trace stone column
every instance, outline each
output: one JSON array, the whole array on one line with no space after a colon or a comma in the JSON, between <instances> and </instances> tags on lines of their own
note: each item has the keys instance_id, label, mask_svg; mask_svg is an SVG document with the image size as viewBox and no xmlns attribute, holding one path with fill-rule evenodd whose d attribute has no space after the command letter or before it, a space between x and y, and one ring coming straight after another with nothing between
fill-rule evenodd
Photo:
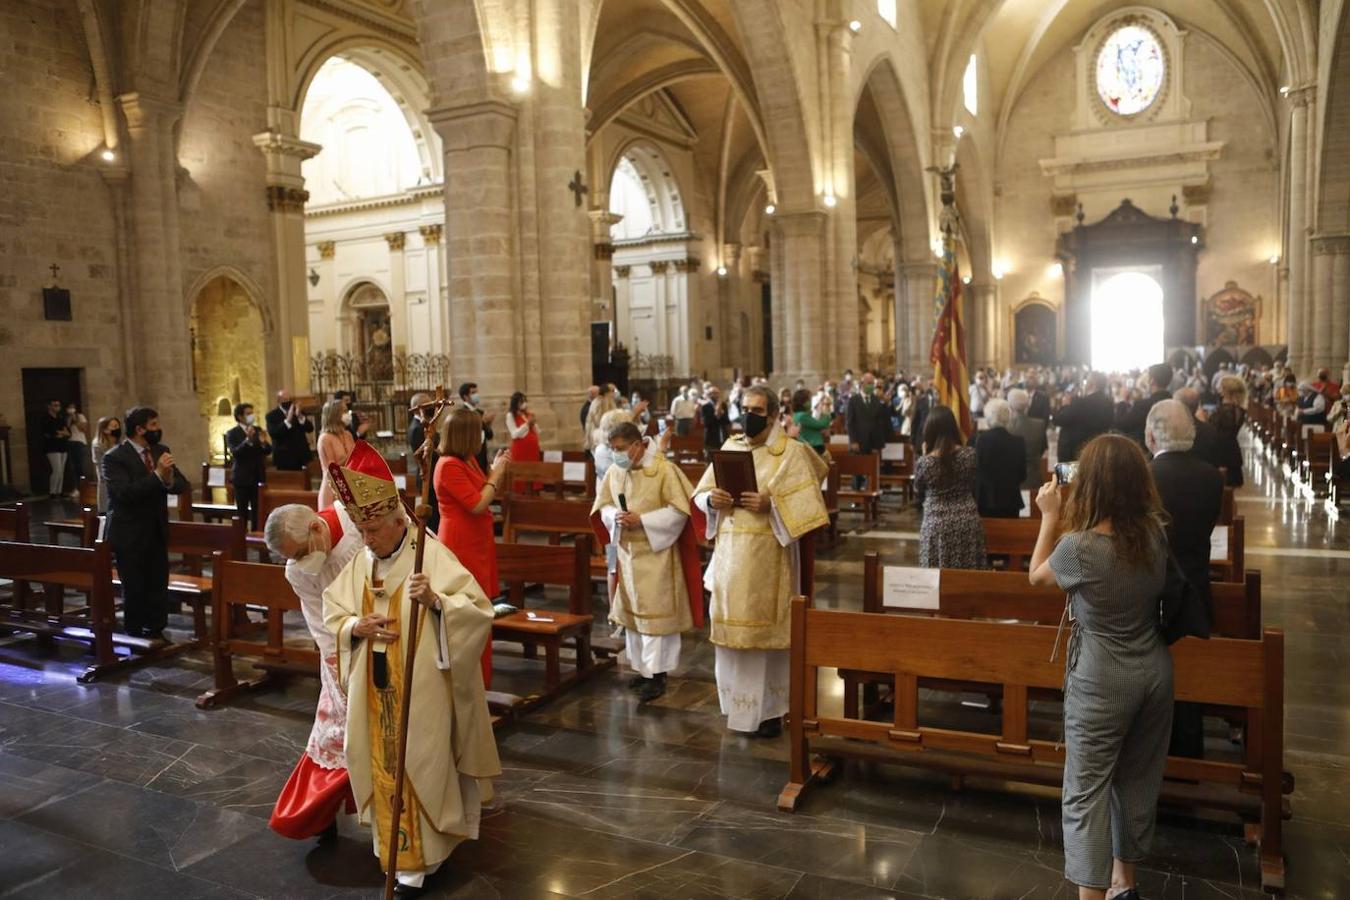
<instances>
[{"instance_id":1,"label":"stone column","mask_svg":"<svg viewBox=\"0 0 1350 900\"><path fill-rule=\"evenodd\" d=\"M668 275L670 268L670 262L666 260L654 260L649 265L652 274L654 329L656 337L656 346L647 348L638 348L635 344L631 349L635 354L639 349L647 356L658 355L668 355L675 357L679 355L675 349L673 336L669 333L667 307L670 282Z\"/></svg>"},{"instance_id":2,"label":"stone column","mask_svg":"<svg viewBox=\"0 0 1350 900\"><path fill-rule=\"evenodd\" d=\"M830 367L830 348L835 345L832 331L840 325L822 300L825 295L827 283L825 261L826 256L827 216L818 211L774 215L781 238L772 249L783 267L783 278L774 280L775 319L779 303L783 306L782 338L775 332L775 360L779 356L780 340L786 362L782 373L790 379L803 377L809 382L825 377L839 377ZM856 344L857 326L855 311L851 333Z\"/></svg>"},{"instance_id":3,"label":"stone column","mask_svg":"<svg viewBox=\"0 0 1350 900\"><path fill-rule=\"evenodd\" d=\"M620 323L631 323L631 283L630 279L631 269L630 265L617 265L612 268L616 279L611 323L611 346L622 339L626 346L632 346L631 334L622 333Z\"/></svg>"},{"instance_id":4,"label":"stone column","mask_svg":"<svg viewBox=\"0 0 1350 900\"><path fill-rule=\"evenodd\" d=\"M717 276L715 269L713 273L716 279L716 332L713 346L716 350L717 360L710 360L705 357L703 361L709 369L723 367L729 359L736 357L742 340L740 314L743 308L741 289L746 282L741 273L742 244L734 242L722 244L721 264L726 270L726 276ZM748 368L751 362L745 359L744 363Z\"/></svg>"},{"instance_id":5,"label":"stone column","mask_svg":"<svg viewBox=\"0 0 1350 900\"><path fill-rule=\"evenodd\" d=\"M309 374L308 287L305 255L304 206L309 197L301 171L302 162L318 153L322 147L274 129L259 133L252 138L266 159L266 188L277 267L276 327L279 346L279 369L271 374L276 384L269 385L269 393L279 386L289 386L296 394L306 394L310 391Z\"/></svg>"},{"instance_id":6,"label":"stone column","mask_svg":"<svg viewBox=\"0 0 1350 900\"><path fill-rule=\"evenodd\" d=\"M428 342L431 353L449 353L449 315L443 297L443 264L441 259L443 226L438 224L420 226L419 231L423 242L426 292L426 301L429 305L429 316L431 331Z\"/></svg>"},{"instance_id":7,"label":"stone column","mask_svg":"<svg viewBox=\"0 0 1350 900\"><path fill-rule=\"evenodd\" d=\"M1309 340L1308 282L1309 278L1307 233L1308 225L1308 114L1313 92L1313 88L1299 88L1287 94L1291 106L1290 127L1290 150L1287 170L1289 178L1289 209L1287 258L1289 271L1289 314L1287 339L1290 363L1301 378L1305 375L1312 356Z\"/></svg>"},{"instance_id":8,"label":"stone column","mask_svg":"<svg viewBox=\"0 0 1350 900\"><path fill-rule=\"evenodd\" d=\"M332 240L319 241L315 246L320 259L316 269L320 278L318 291L322 298L325 314L322 318L321 330L317 334L311 333L309 353L312 358L316 353L330 351L339 351L343 349L341 329L339 321L342 312L339 307L340 299L337 292L335 256L336 242Z\"/></svg>"},{"instance_id":9,"label":"stone column","mask_svg":"<svg viewBox=\"0 0 1350 900\"><path fill-rule=\"evenodd\" d=\"M935 323L933 309L936 281L939 268L935 262L897 264L898 281L896 294L897 310L897 329L904 322L906 333L903 366L908 374L931 374L930 351Z\"/></svg>"},{"instance_id":10,"label":"stone column","mask_svg":"<svg viewBox=\"0 0 1350 900\"><path fill-rule=\"evenodd\" d=\"M971 300L965 308L972 313L965 317L966 352L968 368L997 364L998 350L998 331L996 321L996 312L997 283L973 282L968 285L962 284L962 293Z\"/></svg>"},{"instance_id":11,"label":"stone column","mask_svg":"<svg viewBox=\"0 0 1350 900\"><path fill-rule=\"evenodd\" d=\"M454 382L476 381L485 395L508 395L517 388L517 340L514 222L511 200L513 191L511 153L517 115L515 107L494 101L453 108L432 110L428 114L444 145L446 256L455 263L449 272L450 350Z\"/></svg>"},{"instance_id":12,"label":"stone column","mask_svg":"<svg viewBox=\"0 0 1350 900\"><path fill-rule=\"evenodd\" d=\"M158 412L181 469L187 472L206 455L208 438L192 386L192 359L181 266L178 202L176 188L177 162L174 150L174 132L183 110L179 103L132 92L119 97L127 123L128 137L127 156L131 173L127 207L131 239L127 246L134 276L134 291L129 304L132 320L135 395L127 398L130 404L149 404Z\"/></svg>"},{"instance_id":13,"label":"stone column","mask_svg":"<svg viewBox=\"0 0 1350 900\"><path fill-rule=\"evenodd\" d=\"M611 227L623 220L623 216L598 208L592 208L588 213L591 223L592 256L590 270L591 322L609 320L612 314L613 300L613 264L614 245L611 240Z\"/></svg>"},{"instance_id":14,"label":"stone column","mask_svg":"<svg viewBox=\"0 0 1350 900\"><path fill-rule=\"evenodd\" d=\"M1316 368L1326 365L1335 371L1337 365L1350 366L1350 234L1315 235L1311 241L1312 280L1311 285L1312 307L1317 324L1314 356L1306 374L1311 375ZM1300 377L1305 377L1305 372L1296 370Z\"/></svg>"},{"instance_id":15,"label":"stone column","mask_svg":"<svg viewBox=\"0 0 1350 900\"><path fill-rule=\"evenodd\" d=\"M827 342L819 356L821 373L837 378L845 368L860 369L860 304L856 266L858 254L854 159L855 149L853 126L855 107L848 76L852 66L853 33L844 20L817 26L826 30L826 47L828 103L825 107L830 124L827 132L830 148L826 157L832 169L836 206L828 212L829 237L825 260L828 328L822 339Z\"/></svg>"},{"instance_id":16,"label":"stone column","mask_svg":"<svg viewBox=\"0 0 1350 900\"><path fill-rule=\"evenodd\" d=\"M408 353L408 315L406 289L406 271L405 256L406 234L402 232L391 232L384 235L389 251L390 287L392 296L389 298L391 339L392 349L395 356Z\"/></svg>"}]
</instances>

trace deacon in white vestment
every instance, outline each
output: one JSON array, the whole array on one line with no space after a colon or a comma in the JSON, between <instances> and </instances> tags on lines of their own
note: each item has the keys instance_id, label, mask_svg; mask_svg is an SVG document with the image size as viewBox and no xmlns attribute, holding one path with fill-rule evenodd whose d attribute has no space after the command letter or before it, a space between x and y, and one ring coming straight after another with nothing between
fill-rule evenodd
<instances>
[{"instance_id":1,"label":"deacon in white vestment","mask_svg":"<svg viewBox=\"0 0 1350 900\"><path fill-rule=\"evenodd\" d=\"M609 430L606 442L615 460L600 484L592 511L592 524L599 541L616 549L616 577L609 621L624 627L628 663L639 674L630 684L643 702L650 702L665 693L666 675L678 667L682 632L702 624L702 591L696 538L691 524L690 485L680 469L666 460L658 441L645 440L634 422L619 422Z\"/></svg>"},{"instance_id":2,"label":"deacon in white vestment","mask_svg":"<svg viewBox=\"0 0 1350 900\"><path fill-rule=\"evenodd\" d=\"M791 438L777 425L778 399L768 388L753 386L744 392L741 403L745 433L728 439L721 449L752 452L758 491L735 498L716 486L714 468L708 467L695 491L694 504L707 515L706 536L716 544L704 581L710 593L711 642L715 645L715 671L721 708L731 730L771 737L781 733L781 718L788 710L790 623L790 599L801 590L799 541L804 535L829 523L820 485L829 468L807 444Z\"/></svg>"}]
</instances>

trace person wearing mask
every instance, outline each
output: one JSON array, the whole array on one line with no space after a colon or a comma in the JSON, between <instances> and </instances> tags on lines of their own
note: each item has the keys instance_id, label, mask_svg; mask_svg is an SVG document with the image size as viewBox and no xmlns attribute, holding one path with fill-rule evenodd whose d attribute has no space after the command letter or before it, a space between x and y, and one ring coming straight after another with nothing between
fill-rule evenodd
<instances>
[{"instance_id":1,"label":"person wearing mask","mask_svg":"<svg viewBox=\"0 0 1350 900\"><path fill-rule=\"evenodd\" d=\"M336 398L325 403L321 413L321 430L317 442L317 450L322 470L322 481L319 489L318 504L320 511L334 505L335 495L329 467L333 464L344 465L353 452L357 442L343 420L346 411L344 399Z\"/></svg>"},{"instance_id":2,"label":"person wearing mask","mask_svg":"<svg viewBox=\"0 0 1350 900\"><path fill-rule=\"evenodd\" d=\"M41 431L43 451L50 468L49 481L49 499L61 499L64 495L63 488L64 484L70 432L68 420L63 410L61 400L53 399L47 402L47 410L41 421Z\"/></svg>"},{"instance_id":3,"label":"person wearing mask","mask_svg":"<svg viewBox=\"0 0 1350 900\"><path fill-rule=\"evenodd\" d=\"M1221 464L1219 459L1218 436L1215 426L1198 417L1201 395L1195 388L1185 387L1175 392L1173 399L1181 404L1187 409L1193 420L1194 438L1190 453L1217 469Z\"/></svg>"},{"instance_id":4,"label":"person wearing mask","mask_svg":"<svg viewBox=\"0 0 1350 900\"><path fill-rule=\"evenodd\" d=\"M1055 414L1055 424L1060 428L1057 455L1058 462L1070 462L1076 460L1080 449L1095 437L1110 430L1114 420L1114 408L1111 400L1104 390L1107 381L1101 373L1091 371L1084 380L1084 394L1074 400Z\"/></svg>"},{"instance_id":5,"label":"person wearing mask","mask_svg":"<svg viewBox=\"0 0 1350 900\"><path fill-rule=\"evenodd\" d=\"M826 436L833 420L825 409L811 409L812 394L804 388L796 391L792 398L792 422L799 429L798 438L823 456L827 451Z\"/></svg>"},{"instance_id":6,"label":"person wearing mask","mask_svg":"<svg viewBox=\"0 0 1350 900\"><path fill-rule=\"evenodd\" d=\"M305 750L275 802L268 827L284 836L298 841L318 835L321 843L332 844L338 836L337 815L344 810L349 814L357 811L349 780L344 749L347 701L339 680L336 639L324 624L322 593L362 548L361 536L340 503L319 512L300 504L286 504L271 511L263 527L264 540L271 554L285 561L285 577L299 600L308 630L320 653L320 689L312 727Z\"/></svg>"},{"instance_id":7,"label":"person wearing mask","mask_svg":"<svg viewBox=\"0 0 1350 900\"><path fill-rule=\"evenodd\" d=\"M510 448L510 459L519 462L537 462L543 459L537 422L534 413L530 410L527 397L521 392L517 391L510 398L506 421L508 432L512 441Z\"/></svg>"},{"instance_id":8,"label":"person wearing mask","mask_svg":"<svg viewBox=\"0 0 1350 900\"><path fill-rule=\"evenodd\" d=\"M991 397L988 375L982 370L976 373L974 381L968 387L969 402L972 419L984 418L985 405Z\"/></svg>"},{"instance_id":9,"label":"person wearing mask","mask_svg":"<svg viewBox=\"0 0 1350 900\"><path fill-rule=\"evenodd\" d=\"M692 433L695 419L698 412L698 404L687 387L682 387L671 407L671 413L674 420L675 432L676 436L686 436Z\"/></svg>"},{"instance_id":10,"label":"person wearing mask","mask_svg":"<svg viewBox=\"0 0 1350 900\"><path fill-rule=\"evenodd\" d=\"M1039 486L1041 460L1047 449L1046 421L1029 416L1030 398L1028 391L1020 388L1014 388L1009 391L1007 399L1011 414L1007 427L1008 432L1021 438L1025 448L1025 472L1021 485L1023 490L1036 490Z\"/></svg>"},{"instance_id":11,"label":"person wearing mask","mask_svg":"<svg viewBox=\"0 0 1350 900\"><path fill-rule=\"evenodd\" d=\"M1239 433L1247 418L1246 384L1240 377L1230 376L1221 381L1219 387L1220 405L1210 419L1216 434L1216 451L1217 465L1226 471L1227 484L1236 488L1244 485L1243 456L1238 439Z\"/></svg>"},{"instance_id":12,"label":"person wearing mask","mask_svg":"<svg viewBox=\"0 0 1350 900\"><path fill-rule=\"evenodd\" d=\"M800 590L800 538L829 521L820 485L828 472L827 464L803 443L790 439L778 423L777 395L765 388L752 386L743 393L744 433L728 439L721 449L752 454L757 490L735 497L717 486L713 466L708 466L695 490L693 502L707 517L705 538L716 541L704 584L710 589L710 638L715 650L715 673L721 710L731 730L763 737L778 737L788 705L790 629L790 601Z\"/></svg>"},{"instance_id":13,"label":"person wearing mask","mask_svg":"<svg viewBox=\"0 0 1350 900\"><path fill-rule=\"evenodd\" d=\"M1151 410L1146 425L1146 446L1154 456L1150 467L1160 500L1168 517L1167 534L1169 547L1187 581L1209 604L1210 584L1210 537L1221 511L1224 483L1217 468L1194 452L1195 420L1184 404L1175 400L1160 402ZM1179 702L1174 709L1170 755L1203 758L1203 726L1200 705Z\"/></svg>"},{"instance_id":14,"label":"person wearing mask","mask_svg":"<svg viewBox=\"0 0 1350 900\"><path fill-rule=\"evenodd\" d=\"M420 414L422 408L434 403L434 396L426 392L418 392L410 398L410 420L406 433L406 439L409 450L407 459L410 472L415 472L418 478L415 484L419 490L423 479L433 482L427 487L430 512L427 519L427 528L430 533L436 531L439 526L439 506L436 500L433 475L439 455L433 450L424 472L420 460L420 451L426 439L426 435Z\"/></svg>"},{"instance_id":15,"label":"person wearing mask","mask_svg":"<svg viewBox=\"0 0 1350 900\"><path fill-rule=\"evenodd\" d=\"M702 577L689 500L693 490L680 468L667 461L657 439L644 439L635 422L621 422L610 428L608 443L614 461L600 485L591 512L592 528L603 546L616 548L616 576L609 621L624 629L627 657L637 676L629 684L644 704L665 694L667 674L679 666L682 633L702 624Z\"/></svg>"},{"instance_id":16,"label":"person wearing mask","mask_svg":"<svg viewBox=\"0 0 1350 900\"><path fill-rule=\"evenodd\" d=\"M1300 393L1297 387L1297 381L1293 372L1286 367L1279 386L1274 392L1274 402L1278 411L1286 416L1292 416L1299 407Z\"/></svg>"},{"instance_id":17,"label":"person wearing mask","mask_svg":"<svg viewBox=\"0 0 1350 900\"><path fill-rule=\"evenodd\" d=\"M1327 409L1328 405L1325 396L1322 392L1315 390L1312 383L1304 382L1297 385L1297 412L1301 425L1310 425L1325 426L1327 422Z\"/></svg>"},{"instance_id":18,"label":"person wearing mask","mask_svg":"<svg viewBox=\"0 0 1350 900\"><path fill-rule=\"evenodd\" d=\"M1136 864L1149 854L1155 831L1158 799L1166 760L1173 701L1173 661L1159 629L1159 595L1164 586L1167 552L1163 509L1142 449L1125 435L1099 435L1082 449L1073 490L1065 502L1053 480L1042 486L1035 499L1043 515L1029 573L1030 584L1067 592L1071 627L1067 646L1063 714L1065 755L1062 797L1062 828L1066 879L1078 887L1078 898L1136 897Z\"/></svg>"},{"instance_id":19,"label":"person wearing mask","mask_svg":"<svg viewBox=\"0 0 1350 900\"><path fill-rule=\"evenodd\" d=\"M704 445L707 450L719 449L730 435L731 423L727 404L721 402L720 389L713 385L706 391L706 398L701 406L700 413L704 428Z\"/></svg>"},{"instance_id":20,"label":"person wearing mask","mask_svg":"<svg viewBox=\"0 0 1350 900\"><path fill-rule=\"evenodd\" d=\"M257 531L258 495L258 486L264 479L266 457L272 453L272 447L264 438L266 432L258 428L253 406L246 403L239 403L233 409L236 425L225 434L225 442L231 457L231 482L233 486L237 512L251 530Z\"/></svg>"},{"instance_id":21,"label":"person wearing mask","mask_svg":"<svg viewBox=\"0 0 1350 900\"><path fill-rule=\"evenodd\" d=\"M1127 413L1117 420L1117 430L1134 440L1142 449L1144 445L1144 431L1148 413L1154 404L1171 398L1170 386L1173 376L1173 369L1166 362L1149 367L1147 377L1149 394L1131 404Z\"/></svg>"},{"instance_id":22,"label":"person wearing mask","mask_svg":"<svg viewBox=\"0 0 1350 900\"><path fill-rule=\"evenodd\" d=\"M481 429L481 443L476 455L480 469L484 471L488 470L487 457L487 447L493 436L492 424L495 419L495 413L483 410L481 406L481 397L476 383L468 382L460 385L458 394L465 407L476 413L480 417Z\"/></svg>"},{"instance_id":23,"label":"person wearing mask","mask_svg":"<svg viewBox=\"0 0 1350 900\"><path fill-rule=\"evenodd\" d=\"M909 384L901 380L896 386L892 405L893 429L902 441L912 441L914 433L914 415L915 401Z\"/></svg>"},{"instance_id":24,"label":"person wearing mask","mask_svg":"<svg viewBox=\"0 0 1350 900\"><path fill-rule=\"evenodd\" d=\"M1028 408L1025 415L1031 419L1038 419L1048 423L1051 413L1050 398L1042 386L1040 377L1034 371L1026 378L1026 389L1029 395Z\"/></svg>"},{"instance_id":25,"label":"person wearing mask","mask_svg":"<svg viewBox=\"0 0 1350 900\"><path fill-rule=\"evenodd\" d=\"M980 516L996 518L1018 518L1024 505L1021 492L1021 487L1026 475L1027 454L1025 440L1007 430L1013 414L1008 401L996 398L986 402L985 413L988 429L978 432L975 444L977 463L977 503Z\"/></svg>"},{"instance_id":26,"label":"person wearing mask","mask_svg":"<svg viewBox=\"0 0 1350 900\"><path fill-rule=\"evenodd\" d=\"M168 514L167 496L191 490L188 481L176 467L168 447L163 444L157 412L149 407L133 407L124 418L127 440L102 455L102 477L107 486L109 505L106 532L122 582L124 629L128 635L167 641L164 631L169 611Z\"/></svg>"},{"instance_id":27,"label":"person wearing mask","mask_svg":"<svg viewBox=\"0 0 1350 900\"><path fill-rule=\"evenodd\" d=\"M482 441L479 415L473 409L461 408L442 418L439 440L440 458L436 465L434 480L440 511L440 526L436 537L468 570L490 601L500 593L491 502L503 494L511 455L508 450L498 450L490 470L486 475L476 460ZM490 688L492 671L492 652L490 639L482 651L481 667L484 685Z\"/></svg>"},{"instance_id":28,"label":"person wearing mask","mask_svg":"<svg viewBox=\"0 0 1350 900\"><path fill-rule=\"evenodd\" d=\"M92 464L89 445L90 426L87 419L73 402L66 406L65 411L69 432L65 479L67 484L72 485L71 496L78 499L80 479L92 477Z\"/></svg>"},{"instance_id":29,"label":"person wearing mask","mask_svg":"<svg viewBox=\"0 0 1350 900\"><path fill-rule=\"evenodd\" d=\"M588 387L587 396L580 409L580 416L579 421L584 434L588 433L587 425L590 406L599 394L600 390L598 385L593 384Z\"/></svg>"},{"instance_id":30,"label":"person wearing mask","mask_svg":"<svg viewBox=\"0 0 1350 900\"><path fill-rule=\"evenodd\" d=\"M596 398L589 405L585 426L585 449L594 455L604 442L603 433L599 432L600 423L605 414L617 408L616 391L612 384L600 384Z\"/></svg>"},{"instance_id":31,"label":"person wearing mask","mask_svg":"<svg viewBox=\"0 0 1350 900\"><path fill-rule=\"evenodd\" d=\"M952 410L939 404L930 411L925 422L924 445L927 452L916 461L914 483L922 513L920 536L919 565L926 568L984 569L988 567L984 535L977 504L978 472L976 449L963 445L961 433Z\"/></svg>"},{"instance_id":32,"label":"person wearing mask","mask_svg":"<svg viewBox=\"0 0 1350 900\"><path fill-rule=\"evenodd\" d=\"M291 471L303 471L312 457L308 436L314 432L314 425L293 400L289 391L283 388L277 392L277 406L265 415L265 426L273 447L273 463L278 470Z\"/></svg>"},{"instance_id":33,"label":"person wearing mask","mask_svg":"<svg viewBox=\"0 0 1350 900\"><path fill-rule=\"evenodd\" d=\"M846 426L851 452L866 454L882 451L890 436L890 410L876 395L875 375L869 371L861 376L859 393L850 399L846 408Z\"/></svg>"},{"instance_id":34,"label":"person wearing mask","mask_svg":"<svg viewBox=\"0 0 1350 900\"><path fill-rule=\"evenodd\" d=\"M91 447L91 452L97 480L97 510L102 514L108 511L107 485L102 475L102 457L122 442L123 429L120 417L108 416L100 419L97 425L96 435Z\"/></svg>"},{"instance_id":35,"label":"person wearing mask","mask_svg":"<svg viewBox=\"0 0 1350 900\"><path fill-rule=\"evenodd\" d=\"M926 426L926 417L935 404L935 396L928 381L922 377L918 377L914 384L914 409L911 439L915 446L916 454L921 453L923 449L922 444Z\"/></svg>"}]
</instances>

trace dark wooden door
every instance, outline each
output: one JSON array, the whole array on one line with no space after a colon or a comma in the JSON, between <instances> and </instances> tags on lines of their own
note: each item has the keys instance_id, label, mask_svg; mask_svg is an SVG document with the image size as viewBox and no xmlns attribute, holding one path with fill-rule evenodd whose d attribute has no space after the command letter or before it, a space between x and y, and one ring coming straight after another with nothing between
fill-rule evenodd
<instances>
[{"instance_id":1,"label":"dark wooden door","mask_svg":"<svg viewBox=\"0 0 1350 900\"><path fill-rule=\"evenodd\" d=\"M761 286L762 341L763 369L764 373L771 373L775 370L774 365L773 344L772 291L770 282L764 281Z\"/></svg>"},{"instance_id":2,"label":"dark wooden door","mask_svg":"<svg viewBox=\"0 0 1350 900\"><path fill-rule=\"evenodd\" d=\"M77 368L27 368L22 370L22 379L25 421L27 428L27 459L32 493L39 496L47 496L49 468L42 444L42 427L49 400L58 399L64 407L72 402L89 418L82 395L82 370ZM75 486L67 485L67 490L73 490Z\"/></svg>"}]
</instances>

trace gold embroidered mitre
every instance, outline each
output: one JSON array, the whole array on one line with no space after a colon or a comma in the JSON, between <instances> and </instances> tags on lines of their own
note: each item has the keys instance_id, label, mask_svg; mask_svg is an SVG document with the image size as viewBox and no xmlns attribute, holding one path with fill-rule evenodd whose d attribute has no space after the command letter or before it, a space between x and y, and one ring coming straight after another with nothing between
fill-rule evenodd
<instances>
[{"instance_id":1,"label":"gold embroidered mitre","mask_svg":"<svg viewBox=\"0 0 1350 900\"><path fill-rule=\"evenodd\" d=\"M331 463L328 470L331 481L347 512L356 523L372 522L384 517L400 506L399 491L386 461L371 445L364 441L357 441L352 453L345 464Z\"/></svg>"}]
</instances>

